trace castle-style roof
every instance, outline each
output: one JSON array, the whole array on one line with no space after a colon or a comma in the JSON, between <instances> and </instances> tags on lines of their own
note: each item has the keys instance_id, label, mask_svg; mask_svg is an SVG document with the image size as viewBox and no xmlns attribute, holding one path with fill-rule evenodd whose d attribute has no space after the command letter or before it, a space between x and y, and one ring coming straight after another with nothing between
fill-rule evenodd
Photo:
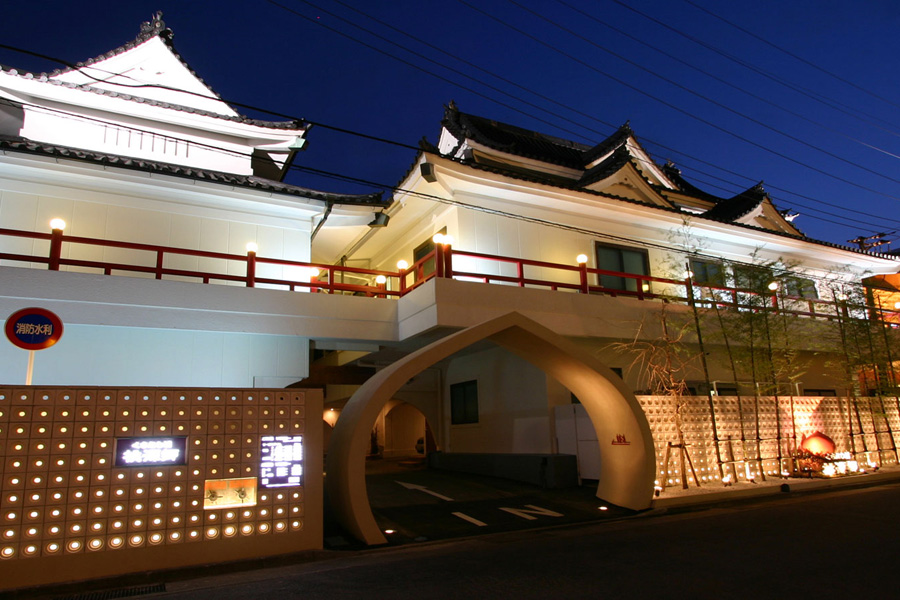
<instances>
[{"instance_id":1,"label":"castle-style roof","mask_svg":"<svg viewBox=\"0 0 900 600\"><path fill-rule=\"evenodd\" d=\"M0 65L0 72L25 79L152 106L266 128L302 131L309 125L301 120L283 121L269 121L245 117L232 107L199 76L176 50L173 43L174 33L164 23L161 12L157 12L150 21L142 23L139 34L132 40L98 56L49 72L35 73ZM183 73L161 72L143 66L165 58L148 47L160 42ZM126 74L113 66L126 60L126 54L143 54ZM176 76L179 81L178 89L169 87ZM179 98L177 102L170 101L175 97Z\"/></svg>"},{"instance_id":2,"label":"castle-style roof","mask_svg":"<svg viewBox=\"0 0 900 600\"><path fill-rule=\"evenodd\" d=\"M488 166L497 171L551 185L596 192L606 192L621 199L623 195L631 200L680 210L682 206L691 214L726 223L741 223L802 235L772 207L766 211L768 222L751 224L753 214L761 212L763 203L772 204L764 188L759 184L732 197L720 197L704 191L689 183L673 164L657 165L638 141L629 123L623 125L607 138L592 146L536 132L485 118L463 113L452 102L446 107L442 124L445 130L457 140L457 146L444 154L466 163ZM640 191L635 185L638 178L646 184ZM570 169L572 174L562 173L558 167ZM486 155L485 149L496 151L496 155ZM464 146L474 151L460 150ZM516 157L527 160L516 161Z\"/></svg>"}]
</instances>

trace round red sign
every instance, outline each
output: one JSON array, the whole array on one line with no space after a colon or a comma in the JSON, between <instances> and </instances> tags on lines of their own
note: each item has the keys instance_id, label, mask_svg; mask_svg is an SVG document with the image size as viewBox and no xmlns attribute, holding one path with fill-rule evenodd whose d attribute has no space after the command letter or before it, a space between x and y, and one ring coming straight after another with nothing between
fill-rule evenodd
<instances>
[{"instance_id":1,"label":"round red sign","mask_svg":"<svg viewBox=\"0 0 900 600\"><path fill-rule=\"evenodd\" d=\"M39 350L47 348L55 344L61 337L63 333L63 324L57 315L52 312L41 308L33 307L20 310L12 314L7 320L5 326L5 332L8 339L15 345L26 350Z\"/></svg>"}]
</instances>

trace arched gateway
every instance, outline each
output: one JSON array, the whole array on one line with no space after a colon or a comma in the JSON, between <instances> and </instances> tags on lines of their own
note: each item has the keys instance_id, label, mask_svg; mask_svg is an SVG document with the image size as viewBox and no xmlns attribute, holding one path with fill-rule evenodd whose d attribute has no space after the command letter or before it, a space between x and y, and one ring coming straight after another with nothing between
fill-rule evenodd
<instances>
[{"instance_id":1,"label":"arched gateway","mask_svg":"<svg viewBox=\"0 0 900 600\"><path fill-rule=\"evenodd\" d=\"M381 409L406 382L420 372L455 353L483 340L489 340L528 361L565 386L580 399L595 428L600 445L602 467L596 496L617 505L633 509L649 508L652 497L655 473L654 447L649 425L636 398L610 369L568 340L518 313L513 312L455 333L422 348L378 372L356 391L345 406L332 435L326 463L326 486L329 503L336 517L349 533L368 544L387 543L376 523L368 499L365 478L365 458L370 438L369 434Z\"/></svg>"}]
</instances>

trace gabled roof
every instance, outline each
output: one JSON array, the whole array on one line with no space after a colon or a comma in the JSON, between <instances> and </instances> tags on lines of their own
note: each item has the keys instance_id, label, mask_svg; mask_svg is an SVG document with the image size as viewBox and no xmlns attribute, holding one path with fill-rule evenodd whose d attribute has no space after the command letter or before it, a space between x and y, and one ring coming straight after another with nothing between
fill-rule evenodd
<instances>
[{"instance_id":1,"label":"gabled roof","mask_svg":"<svg viewBox=\"0 0 900 600\"><path fill-rule=\"evenodd\" d=\"M748 214L759 207L768 197L766 192L761 182L753 187L729 199L719 199L715 206L703 214L704 217L725 222L734 222Z\"/></svg>"},{"instance_id":2,"label":"gabled roof","mask_svg":"<svg viewBox=\"0 0 900 600\"><path fill-rule=\"evenodd\" d=\"M216 171L193 168L175 164L135 158L31 141L20 137L0 135L0 150L36 155L59 157L85 162L96 163L125 169L162 174L238 187L290 195L334 204L385 207L391 203L383 201L381 192L363 195L336 194L313 190L254 176L238 175Z\"/></svg>"},{"instance_id":3,"label":"gabled roof","mask_svg":"<svg viewBox=\"0 0 900 600\"><path fill-rule=\"evenodd\" d=\"M584 167L584 153L591 148L582 144L543 134L458 111L455 104L451 102L446 109L442 125L456 137L461 140L470 139L489 148L523 157L572 168L579 169Z\"/></svg>"},{"instance_id":4,"label":"gabled roof","mask_svg":"<svg viewBox=\"0 0 900 600\"><path fill-rule=\"evenodd\" d=\"M267 128L290 130L303 130L308 125L301 121L270 121L254 119L242 115L221 98L190 66L175 49L172 41L174 34L164 23L161 12L157 12L150 21L142 23L140 31L136 38L116 48L98 56L48 73L33 73L0 65L0 72L44 83L182 112L195 114ZM136 85L133 76L103 69L104 62L114 61L147 45L158 42L162 44L184 72L193 89L180 95L183 100L179 102L166 101L154 96L153 90L165 90L164 78L156 82L142 81Z\"/></svg>"}]
</instances>

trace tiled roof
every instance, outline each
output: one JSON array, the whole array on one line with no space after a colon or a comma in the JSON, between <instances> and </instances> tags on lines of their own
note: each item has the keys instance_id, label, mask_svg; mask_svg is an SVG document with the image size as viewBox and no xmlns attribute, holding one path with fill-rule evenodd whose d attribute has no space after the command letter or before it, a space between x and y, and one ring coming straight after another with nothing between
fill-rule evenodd
<instances>
[{"instance_id":1,"label":"tiled roof","mask_svg":"<svg viewBox=\"0 0 900 600\"><path fill-rule=\"evenodd\" d=\"M584 169L584 154L591 147L480 117L461 113L452 102L446 109L442 125L460 139L471 139L483 145L499 151L575 169Z\"/></svg>"},{"instance_id":2,"label":"tiled roof","mask_svg":"<svg viewBox=\"0 0 900 600\"><path fill-rule=\"evenodd\" d=\"M169 48L172 53L210 92L216 98L225 102L190 66L175 49L172 40L174 34L171 29L167 28L162 20L162 13L158 12L151 21L142 23L141 30L136 38L120 46L101 55L49 73L33 73L0 65L0 70L10 75L36 80L53 85L94 93L100 95L132 101L153 106L267 128L294 130L303 129L307 124L301 120L287 121L270 121L254 119L240 115L236 116L225 115L192 107L154 100L130 94L107 90L84 84L78 84L62 81L53 77L85 67L124 53L156 37L160 38Z\"/></svg>"},{"instance_id":3,"label":"tiled roof","mask_svg":"<svg viewBox=\"0 0 900 600\"><path fill-rule=\"evenodd\" d=\"M609 137L593 147L530 131L510 125L463 113L452 103L446 108L442 126L459 139L469 139L490 148L547 163L560 165L583 171L580 178L571 180L571 186L561 183L565 188L582 189L613 175L630 162L645 177L641 164L643 157L636 157L627 142L635 136L628 122ZM677 189L675 191L713 205L703 216L721 222L732 223L757 207L767 196L761 184L730 198L722 198L699 189L684 179L678 169L670 163L660 169ZM554 185L560 185L560 176L544 174L539 169L531 169L527 177L531 180ZM655 184L648 180L649 184L666 199L671 189ZM585 167L606 154L606 158L590 168ZM521 169L508 168L508 174L521 173ZM505 170L499 164L493 167Z\"/></svg>"},{"instance_id":4,"label":"tiled roof","mask_svg":"<svg viewBox=\"0 0 900 600\"><path fill-rule=\"evenodd\" d=\"M521 181L536 183L579 192L646 207L649 209L682 215L685 214L678 208L656 205L652 205L629 198L603 192L578 187L573 180L573 185L562 184L557 180L550 180L536 175L528 175L518 172L450 157L428 149L423 149L416 157L413 163L414 168L423 154L434 153L444 159L478 170L497 174ZM776 230L762 229L758 227L737 222L723 220L704 214L691 216L694 218L719 222L743 229L755 231L806 242L817 245L884 259L897 261L898 257L883 253L867 251L834 243ZM756 190L756 186L749 191Z\"/></svg>"},{"instance_id":5,"label":"tiled roof","mask_svg":"<svg viewBox=\"0 0 900 600\"><path fill-rule=\"evenodd\" d=\"M337 194L313 190L254 176L239 175L161 162L92 151L31 141L20 137L0 135L0 150L47 156L61 157L75 160L102 164L120 168L168 175L196 180L200 180L227 185L301 197L314 200L338 204L355 205L387 206L390 202L383 202L383 192L361 195Z\"/></svg>"},{"instance_id":6,"label":"tiled roof","mask_svg":"<svg viewBox=\"0 0 900 600\"><path fill-rule=\"evenodd\" d=\"M705 217L725 222L733 222L749 213L760 205L767 197L766 192L761 182L759 184L729 199L720 199L715 206L703 214Z\"/></svg>"},{"instance_id":7,"label":"tiled roof","mask_svg":"<svg viewBox=\"0 0 900 600\"><path fill-rule=\"evenodd\" d=\"M604 160L586 171L578 182L578 186L585 187L602 180L616 173L625 165L632 160L632 156L627 147L623 143L610 155Z\"/></svg>"}]
</instances>

